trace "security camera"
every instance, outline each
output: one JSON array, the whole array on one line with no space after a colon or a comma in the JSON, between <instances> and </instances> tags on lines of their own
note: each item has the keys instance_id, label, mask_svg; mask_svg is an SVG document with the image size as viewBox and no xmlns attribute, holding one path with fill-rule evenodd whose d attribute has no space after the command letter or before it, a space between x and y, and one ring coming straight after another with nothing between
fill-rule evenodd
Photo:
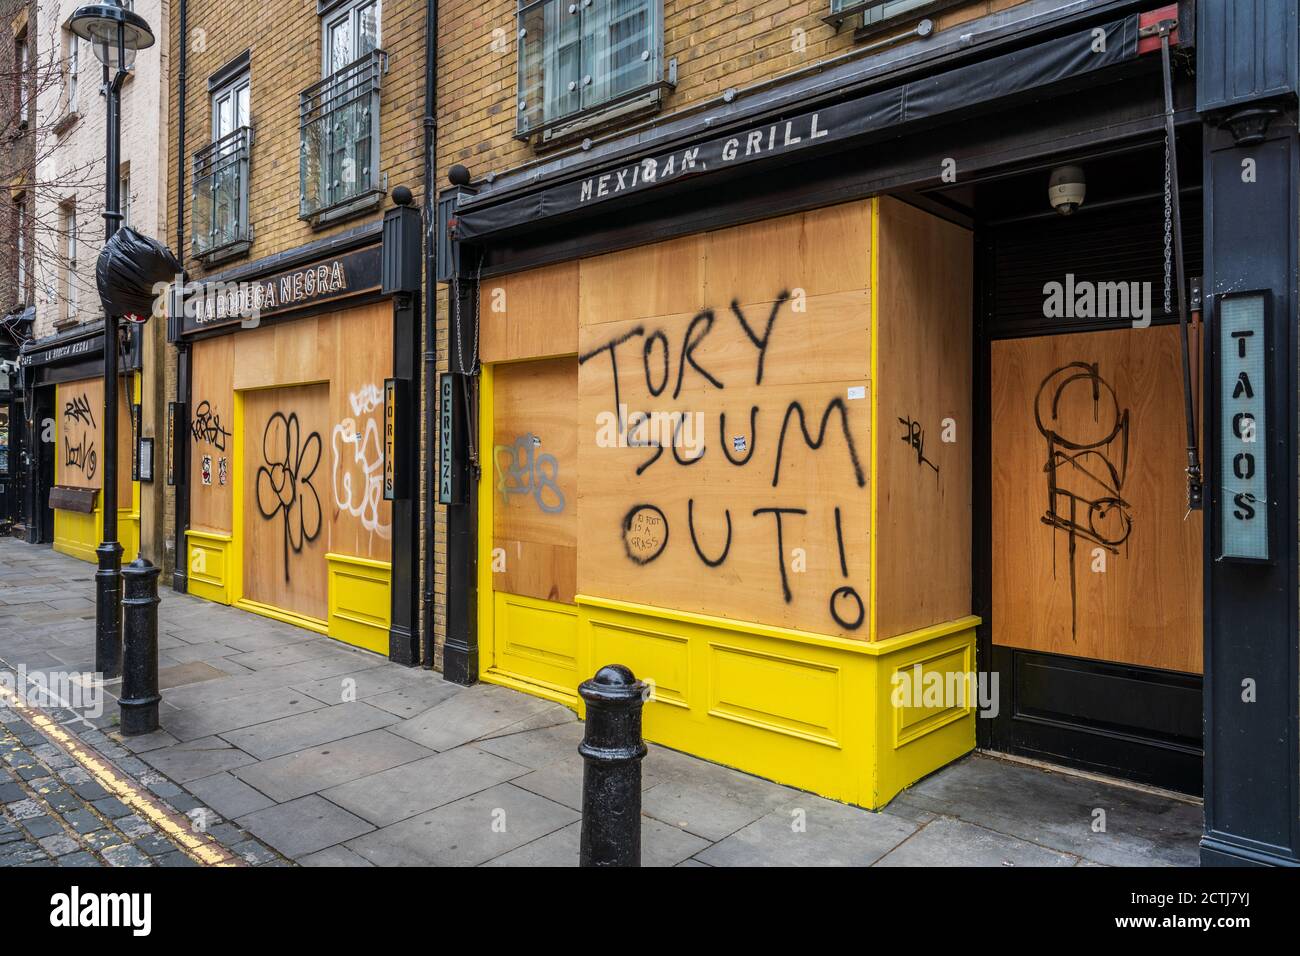
<instances>
[{"instance_id":1,"label":"security camera","mask_svg":"<svg viewBox=\"0 0 1300 956\"><path fill-rule=\"evenodd\" d=\"M1086 182L1083 169L1078 166L1071 165L1056 168L1052 172L1049 180L1048 197L1052 207L1062 215L1070 215L1082 205L1086 194Z\"/></svg>"}]
</instances>

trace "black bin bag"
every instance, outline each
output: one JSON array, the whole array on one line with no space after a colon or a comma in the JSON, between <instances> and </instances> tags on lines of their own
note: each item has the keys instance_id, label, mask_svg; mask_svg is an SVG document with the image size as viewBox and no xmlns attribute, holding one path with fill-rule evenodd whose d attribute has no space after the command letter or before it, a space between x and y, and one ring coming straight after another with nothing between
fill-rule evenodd
<instances>
[{"instance_id":1,"label":"black bin bag","mask_svg":"<svg viewBox=\"0 0 1300 956\"><path fill-rule=\"evenodd\" d=\"M98 290L107 313L118 317L133 315L143 319L152 315L156 301L165 294L160 291L159 283L184 282L183 268L166 245L129 227L122 227L107 241L97 260L96 275Z\"/></svg>"}]
</instances>

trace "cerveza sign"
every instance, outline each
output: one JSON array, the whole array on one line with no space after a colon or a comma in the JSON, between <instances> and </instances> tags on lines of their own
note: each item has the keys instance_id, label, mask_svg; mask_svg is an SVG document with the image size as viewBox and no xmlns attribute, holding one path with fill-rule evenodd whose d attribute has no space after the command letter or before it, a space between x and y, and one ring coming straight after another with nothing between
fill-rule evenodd
<instances>
[{"instance_id":1,"label":"cerveza sign","mask_svg":"<svg viewBox=\"0 0 1300 956\"><path fill-rule=\"evenodd\" d=\"M180 305L182 312L182 335L231 326L255 327L267 316L351 296L379 288L381 275L381 247L372 246L360 250L263 277L189 283L184 287Z\"/></svg>"},{"instance_id":2,"label":"cerveza sign","mask_svg":"<svg viewBox=\"0 0 1300 956\"><path fill-rule=\"evenodd\" d=\"M741 129L628 160L625 164L524 193L497 198L490 187L477 197L463 200L456 210L452 238L463 241L479 240L561 215L579 214L621 197L630 197L687 180L763 162L793 161L835 148L903 132L904 127L955 121L974 107L1041 96L1091 73L1137 59L1138 17L1133 15L1090 29L894 86L810 111L787 114Z\"/></svg>"}]
</instances>

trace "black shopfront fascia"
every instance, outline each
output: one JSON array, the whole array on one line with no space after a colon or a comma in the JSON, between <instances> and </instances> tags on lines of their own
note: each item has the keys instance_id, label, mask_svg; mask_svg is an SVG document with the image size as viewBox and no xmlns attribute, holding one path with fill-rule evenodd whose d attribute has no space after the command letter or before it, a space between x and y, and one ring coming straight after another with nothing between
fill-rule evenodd
<instances>
[{"instance_id":1,"label":"black shopfront fascia","mask_svg":"<svg viewBox=\"0 0 1300 956\"><path fill-rule=\"evenodd\" d=\"M942 159L954 158L961 182L986 178L1164 141L1159 56L1141 56L1122 39L1151 4L1061 3L1058 17L1034 2L1012 8L1024 29L1013 39L1001 33L996 40L1025 52L1019 90L1002 70L991 85L969 80L991 72L978 59L986 21L992 31L1013 29L1006 19L982 18L960 28L971 36L927 62L931 84L865 92L857 108L831 92L786 99L773 109L742 116L734 103L695 116L695 135L659 145L647 131L592 146L590 159L563 157L442 194L439 211L440 279L456 278L463 314L473 314L475 279L882 193L916 194L939 185ZM1297 496L1295 462L1296 240L1300 168L1295 127L1295 0L1257 0L1270 8L1268 17L1238 18L1234 30L1257 32L1244 41L1227 28L1221 4L1179 4L1182 37L1213 35L1213 62L1196 66L1201 98L1195 105L1182 85L1175 90L1175 120L1181 130L1202 122L1201 109L1249 108L1248 99L1287 96L1283 118L1268 140L1269 184L1241 203L1218 185L1238 177L1250 149L1210 123L1204 126L1205 275L1207 336L1214 336L1215 292L1249 276L1248 287L1272 289L1276 351L1271 419L1277 423L1275 520L1281 532L1279 559L1269 572L1205 559L1205 863L1295 863L1300 840L1297 757ZM450 508L448 543L448 577L465 585L448 589L446 675L471 682L475 675L473 484L467 504ZM1119 17L1125 20L1106 66L1071 59L1079 34ZM785 142L785 122L800 139L793 150L758 150L748 163L722 157L726 140L762 130L761 146ZM628 189L626 171L649 156L658 171L671 151L680 156L671 177ZM598 197L599 177L584 196L584 181L624 169L624 188ZM1241 680L1252 678L1269 701L1242 707ZM1215 448L1215 407L1207 402L1203 419L1206 447ZM468 473L468 441L457 441L455 467ZM680 155L698 146L694 164L681 176ZM825 136L806 140L814 110ZM1209 494L1205 522L1217 521L1218 499ZM1168 690L1181 708L1187 694L1173 683ZM1261 227L1269 231L1266 256L1261 248ZM1213 461L1207 461L1207 480L1213 486Z\"/></svg>"},{"instance_id":2,"label":"black shopfront fascia","mask_svg":"<svg viewBox=\"0 0 1300 956\"><path fill-rule=\"evenodd\" d=\"M282 323L377 301L393 303L393 391L407 407L392 409L393 419L405 431L384 446L400 446L405 453L400 458L409 474L395 474L390 500L393 510L391 548L389 660L411 667L420 661L418 617L419 540L415 490L418 486L409 449L419 448L418 416L408 407L412 396L419 394L420 213L413 207L397 207L387 210L382 221L371 222L329 238L212 275L189 287L190 305L174 295L168 322L168 338L178 349L177 394L170 428L174 444L163 452L169 457L175 490L178 552L189 525L189 426L193 376L191 344L204 339ZM187 591L186 561L179 559L172 579L174 590ZM256 323L245 322L238 309L254 300L260 307Z\"/></svg>"}]
</instances>

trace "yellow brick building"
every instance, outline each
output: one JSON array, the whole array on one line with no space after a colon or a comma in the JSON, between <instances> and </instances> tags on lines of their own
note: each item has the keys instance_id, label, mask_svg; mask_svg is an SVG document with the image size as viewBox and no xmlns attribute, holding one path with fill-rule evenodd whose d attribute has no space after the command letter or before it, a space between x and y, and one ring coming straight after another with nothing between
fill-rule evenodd
<instances>
[{"instance_id":1,"label":"yellow brick building","mask_svg":"<svg viewBox=\"0 0 1300 956\"><path fill-rule=\"evenodd\" d=\"M408 403L418 395L418 269L391 270L397 236L418 244L423 162L426 7L414 1L269 2L234 13L228 4L191 0L171 6L172 88L170 125L176 185L168 200L169 235L188 266L190 283L171 311L168 393L173 402L166 452L175 586L192 594L291 622L409 663L417 658L415 528L403 483L412 477L389 470L394 445L411 446L417 439L397 432L397 421L414 422Z\"/></svg>"}]
</instances>

